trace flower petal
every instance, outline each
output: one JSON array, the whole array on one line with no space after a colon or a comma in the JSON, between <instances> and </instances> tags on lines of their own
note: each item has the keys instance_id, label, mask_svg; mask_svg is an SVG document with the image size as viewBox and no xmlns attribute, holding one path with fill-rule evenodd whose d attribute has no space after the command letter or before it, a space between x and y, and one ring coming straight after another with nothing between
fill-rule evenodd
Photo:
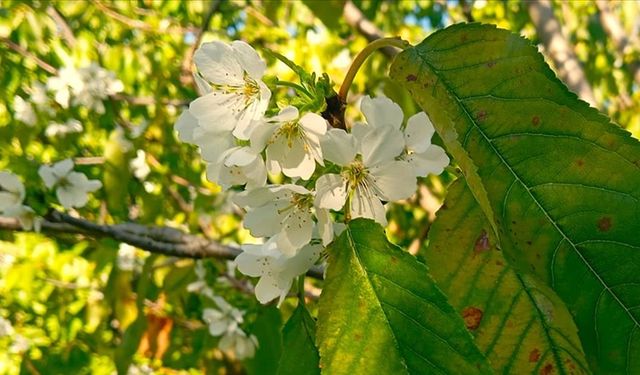
<instances>
[{"instance_id":1,"label":"flower petal","mask_svg":"<svg viewBox=\"0 0 640 375\"><path fill-rule=\"evenodd\" d=\"M386 126L390 126L395 129L400 130L404 116L401 107L386 97L378 97L372 98L369 96L362 97L360 108L366 119L368 124L374 127Z\"/></svg>"},{"instance_id":2,"label":"flower petal","mask_svg":"<svg viewBox=\"0 0 640 375\"><path fill-rule=\"evenodd\" d=\"M217 84L238 85L243 83L244 73L243 69L238 60L236 52L228 44L218 41L214 41L207 43L203 43L194 54L194 61L197 68L204 78L210 82Z\"/></svg>"},{"instance_id":3,"label":"flower petal","mask_svg":"<svg viewBox=\"0 0 640 375\"><path fill-rule=\"evenodd\" d=\"M260 57L253 47L246 43L247 42L237 40L231 43L231 48L234 50L236 58L244 70L255 80L262 78L266 69L266 63Z\"/></svg>"},{"instance_id":4,"label":"flower petal","mask_svg":"<svg viewBox=\"0 0 640 375\"><path fill-rule=\"evenodd\" d=\"M427 150L427 149L431 144L431 139L435 131L431 122L425 112L420 112L409 118L404 133L405 143L407 150L416 153L421 153Z\"/></svg>"},{"instance_id":5,"label":"flower petal","mask_svg":"<svg viewBox=\"0 0 640 375\"><path fill-rule=\"evenodd\" d=\"M417 185L416 178L410 165L404 161L392 161L370 168L370 177L373 181L374 192L381 200L388 201L394 201L410 197L415 192Z\"/></svg>"},{"instance_id":6,"label":"flower petal","mask_svg":"<svg viewBox=\"0 0 640 375\"><path fill-rule=\"evenodd\" d=\"M402 133L400 131L389 126L383 126L374 128L366 134L362 140L361 151L363 158L363 162L365 166L369 167L377 165L381 163L393 160L403 152L404 148L404 141Z\"/></svg>"},{"instance_id":7,"label":"flower petal","mask_svg":"<svg viewBox=\"0 0 640 375\"><path fill-rule=\"evenodd\" d=\"M316 192L315 205L318 207L327 209L340 210L344 205L347 197L346 186L346 182L340 175L334 174L324 174L316 182Z\"/></svg>"},{"instance_id":8,"label":"flower petal","mask_svg":"<svg viewBox=\"0 0 640 375\"><path fill-rule=\"evenodd\" d=\"M194 130L199 127L197 118L195 118L190 112L188 108L180 115L174 127L178 134L178 138L183 142L194 143Z\"/></svg>"},{"instance_id":9,"label":"flower petal","mask_svg":"<svg viewBox=\"0 0 640 375\"><path fill-rule=\"evenodd\" d=\"M351 214L353 218L363 217L372 219L384 226L387 225L385 209L379 198L374 195L372 191L365 189L360 186L357 186L351 201Z\"/></svg>"},{"instance_id":10,"label":"flower petal","mask_svg":"<svg viewBox=\"0 0 640 375\"><path fill-rule=\"evenodd\" d=\"M244 108L244 104L242 100L243 96L232 93L228 94L218 91L214 91L206 95L198 98L190 103L189 110L191 115L197 119L199 126L208 131L213 132L218 132L231 131L236 128L237 120L234 111L239 111Z\"/></svg>"},{"instance_id":11,"label":"flower petal","mask_svg":"<svg viewBox=\"0 0 640 375\"><path fill-rule=\"evenodd\" d=\"M449 164L450 160L445 151L439 146L435 145L431 145L425 152L421 153L412 154L407 157L407 160L413 169L416 176L425 176L428 174L438 175L442 173L445 167Z\"/></svg>"},{"instance_id":12,"label":"flower petal","mask_svg":"<svg viewBox=\"0 0 640 375\"><path fill-rule=\"evenodd\" d=\"M341 129L330 129L320 140L324 159L332 162L341 166L345 166L354 160L357 151L354 136Z\"/></svg>"}]
</instances>

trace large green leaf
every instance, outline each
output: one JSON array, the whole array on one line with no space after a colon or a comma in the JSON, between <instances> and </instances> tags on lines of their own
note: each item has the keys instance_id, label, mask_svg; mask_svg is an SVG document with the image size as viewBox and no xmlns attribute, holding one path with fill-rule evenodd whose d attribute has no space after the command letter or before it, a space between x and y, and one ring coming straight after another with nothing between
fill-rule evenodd
<instances>
[{"instance_id":1,"label":"large green leaf","mask_svg":"<svg viewBox=\"0 0 640 375\"><path fill-rule=\"evenodd\" d=\"M419 45L406 50L397 57L391 69L392 78L405 85L422 108L429 114L448 149L459 163L470 187L498 233L506 257L522 272L534 274L554 289L567 305L576 322L585 352L595 373L640 373L640 279L640 144L626 132L570 93L552 72L534 46L520 36L486 25L457 25L435 33Z\"/></svg>"},{"instance_id":2,"label":"large green leaf","mask_svg":"<svg viewBox=\"0 0 640 375\"><path fill-rule=\"evenodd\" d=\"M283 354L280 359L278 370L278 375L297 375L302 374L309 375L320 374L318 350L315 345L315 322L303 304L299 303L297 307L283 329Z\"/></svg>"},{"instance_id":3,"label":"large green leaf","mask_svg":"<svg viewBox=\"0 0 640 375\"><path fill-rule=\"evenodd\" d=\"M466 330L461 319L428 275L426 267L412 256L387 241L382 227L370 220L358 219L349 223L345 230L329 249L329 257L325 283L319 304L317 340L319 348L323 374L372 374L491 373L491 369Z\"/></svg>"},{"instance_id":4,"label":"large green leaf","mask_svg":"<svg viewBox=\"0 0 640 375\"><path fill-rule=\"evenodd\" d=\"M431 275L448 297L449 301L464 319L468 329L474 334L477 345L489 360L497 373L537 374L547 372L582 374L590 372L571 315L552 290L527 275L519 276L505 260L486 217L462 178L449 187L446 202L429 232L429 245L423 253L429 267Z\"/></svg>"}]
</instances>

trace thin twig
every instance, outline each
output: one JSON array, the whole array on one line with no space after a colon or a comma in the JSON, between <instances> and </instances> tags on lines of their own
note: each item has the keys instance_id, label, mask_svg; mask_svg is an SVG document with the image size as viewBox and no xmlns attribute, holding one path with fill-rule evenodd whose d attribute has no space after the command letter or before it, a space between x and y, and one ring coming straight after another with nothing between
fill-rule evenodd
<instances>
[{"instance_id":1,"label":"thin twig","mask_svg":"<svg viewBox=\"0 0 640 375\"><path fill-rule=\"evenodd\" d=\"M51 65L46 62L42 60L34 54L17 44L5 37L0 37L0 41L6 45L11 49L24 57L26 57L34 61L37 65L51 74L57 74L57 69Z\"/></svg>"},{"instance_id":2,"label":"thin twig","mask_svg":"<svg viewBox=\"0 0 640 375\"><path fill-rule=\"evenodd\" d=\"M345 2L343 10L343 16L347 24L354 28L370 42L383 38L384 36L381 30L377 28L351 0ZM387 57L392 58L400 51L392 46L388 46L381 49L381 50Z\"/></svg>"},{"instance_id":3,"label":"thin twig","mask_svg":"<svg viewBox=\"0 0 640 375\"><path fill-rule=\"evenodd\" d=\"M185 233L175 228L148 226L135 223L128 223L109 225L97 224L82 218L77 218L58 211L52 211L41 223L41 231L56 234L74 234L97 238L106 237L123 242L147 251L174 257L196 259L212 257L233 260L243 251L241 249L197 236ZM0 217L0 230L24 231L17 219L4 217ZM319 267L314 267L307 272L308 276L319 279L323 279L323 269Z\"/></svg>"},{"instance_id":4,"label":"thin twig","mask_svg":"<svg viewBox=\"0 0 640 375\"><path fill-rule=\"evenodd\" d=\"M194 42L187 52L181 68L181 82L184 84L193 84L192 69L193 59L195 52L201 43L205 32L208 31L211 20L221 4L221 0L213 0L209 9L203 19L203 23L198 31Z\"/></svg>"},{"instance_id":5,"label":"thin twig","mask_svg":"<svg viewBox=\"0 0 640 375\"><path fill-rule=\"evenodd\" d=\"M67 22L64 16L56 9L54 5L49 5L47 8L47 13L54 21L59 29L62 36L67 42L69 48L74 48L76 43L76 39L74 34L71 28Z\"/></svg>"}]
</instances>

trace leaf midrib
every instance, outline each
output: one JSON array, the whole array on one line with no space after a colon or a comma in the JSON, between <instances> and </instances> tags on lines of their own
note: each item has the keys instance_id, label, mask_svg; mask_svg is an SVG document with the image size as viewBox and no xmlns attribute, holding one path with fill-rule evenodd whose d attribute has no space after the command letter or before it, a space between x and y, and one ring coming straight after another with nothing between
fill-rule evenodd
<instances>
[{"instance_id":1,"label":"leaf midrib","mask_svg":"<svg viewBox=\"0 0 640 375\"><path fill-rule=\"evenodd\" d=\"M459 97L451 89L447 90L456 101L459 107L463 110L465 115L474 128L476 128L493 152L500 160L518 182L522 185L536 205L542 212L548 220L562 237L560 242L565 240L570 244L574 251L590 271L602 285L605 290L613 297L615 301L619 304L635 325L635 328L640 328L640 324L625 305L595 270L578 249L574 243L555 222L544 207L540 203L520 177L506 161L493 145L492 140L475 121ZM421 53L414 49L415 54L422 60L424 64L428 66L433 73L442 84L448 87L447 81L437 73L436 68L428 62ZM551 276L555 273L551 268ZM553 257L559 248L557 247L554 253ZM607 149L607 153L612 151Z\"/></svg>"}]
</instances>

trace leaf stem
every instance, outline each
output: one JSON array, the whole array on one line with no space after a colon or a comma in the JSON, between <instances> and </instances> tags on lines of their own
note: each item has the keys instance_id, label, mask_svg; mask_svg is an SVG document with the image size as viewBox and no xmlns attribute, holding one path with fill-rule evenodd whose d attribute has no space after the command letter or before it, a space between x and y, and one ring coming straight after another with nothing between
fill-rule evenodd
<instances>
[{"instance_id":1,"label":"leaf stem","mask_svg":"<svg viewBox=\"0 0 640 375\"><path fill-rule=\"evenodd\" d=\"M279 86L283 86L292 88L302 93L308 97L312 99L313 99L312 95L301 85L297 84L293 82L278 80L274 83Z\"/></svg>"},{"instance_id":2,"label":"leaf stem","mask_svg":"<svg viewBox=\"0 0 640 375\"><path fill-rule=\"evenodd\" d=\"M305 279L305 275L300 275L298 278L298 296L299 302L303 307L305 304L305 284L304 286Z\"/></svg>"},{"instance_id":3,"label":"leaf stem","mask_svg":"<svg viewBox=\"0 0 640 375\"><path fill-rule=\"evenodd\" d=\"M408 42L397 37L385 38L378 39L368 44L354 59L345 76L338 95L342 103L346 103L346 98L351 85L358 71L366 59L376 50L387 46L391 46L404 49L410 46Z\"/></svg>"}]
</instances>

